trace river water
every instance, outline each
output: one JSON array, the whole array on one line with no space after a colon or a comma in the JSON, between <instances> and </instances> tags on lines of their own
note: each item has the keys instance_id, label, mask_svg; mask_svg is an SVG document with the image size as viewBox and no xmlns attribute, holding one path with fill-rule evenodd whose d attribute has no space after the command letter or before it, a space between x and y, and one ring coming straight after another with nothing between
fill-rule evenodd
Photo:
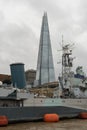
<instances>
[{"instance_id":1,"label":"river water","mask_svg":"<svg viewBox=\"0 0 87 130\"><path fill-rule=\"evenodd\" d=\"M69 119L67 120L62 120L58 122L54 123L39 122L30 122L24 123L10 124L9 125L4 127L0 127L0 130L87 130L87 120L83 119Z\"/></svg>"}]
</instances>

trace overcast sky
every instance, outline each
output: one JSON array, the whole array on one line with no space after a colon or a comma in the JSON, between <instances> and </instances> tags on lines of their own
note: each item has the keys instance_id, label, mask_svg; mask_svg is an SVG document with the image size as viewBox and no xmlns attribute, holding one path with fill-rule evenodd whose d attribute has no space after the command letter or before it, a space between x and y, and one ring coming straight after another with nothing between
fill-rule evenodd
<instances>
[{"instance_id":1,"label":"overcast sky","mask_svg":"<svg viewBox=\"0 0 87 130\"><path fill-rule=\"evenodd\" d=\"M49 26L51 42L54 61L55 70L56 72L56 76L60 71L60 65L56 63L60 60L60 55L58 51L56 51L61 49L61 47L59 44L61 41L62 34L64 37L64 42L67 43L75 43L74 49L73 50L73 54L76 58L74 61L74 67L80 66L84 66L85 71L87 72L87 1L85 0L0 0L0 73L5 74L10 74L10 69L9 65L12 63L17 62L23 62L25 65L25 70L32 69L36 69L37 63L37 58L39 45L39 41L41 28L42 18L44 11L47 11L48 17Z\"/></svg>"}]
</instances>

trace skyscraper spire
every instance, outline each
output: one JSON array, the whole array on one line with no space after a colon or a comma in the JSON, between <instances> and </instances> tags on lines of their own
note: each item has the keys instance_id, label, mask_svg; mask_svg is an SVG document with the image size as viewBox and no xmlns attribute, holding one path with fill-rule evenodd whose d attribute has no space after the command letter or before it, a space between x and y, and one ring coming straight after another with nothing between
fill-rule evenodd
<instances>
[{"instance_id":1,"label":"skyscraper spire","mask_svg":"<svg viewBox=\"0 0 87 130\"><path fill-rule=\"evenodd\" d=\"M40 42L38 55L37 70L36 77L36 81L38 81L38 85L42 85L42 84L55 81L55 77L54 70L53 60L51 46L50 37L48 24L47 13L45 12L43 16L42 23L41 33L40 38Z\"/></svg>"}]
</instances>

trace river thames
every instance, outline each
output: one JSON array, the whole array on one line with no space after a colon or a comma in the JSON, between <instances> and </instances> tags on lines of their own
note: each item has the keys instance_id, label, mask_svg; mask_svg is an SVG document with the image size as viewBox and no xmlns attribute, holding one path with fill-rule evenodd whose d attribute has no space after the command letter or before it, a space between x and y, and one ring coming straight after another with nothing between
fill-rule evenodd
<instances>
[{"instance_id":1,"label":"river thames","mask_svg":"<svg viewBox=\"0 0 87 130\"><path fill-rule=\"evenodd\" d=\"M67 120L60 120L59 122L53 123L39 122L30 122L24 123L10 124L9 125L4 127L0 127L0 130L87 130L87 120L83 119L69 119Z\"/></svg>"}]
</instances>

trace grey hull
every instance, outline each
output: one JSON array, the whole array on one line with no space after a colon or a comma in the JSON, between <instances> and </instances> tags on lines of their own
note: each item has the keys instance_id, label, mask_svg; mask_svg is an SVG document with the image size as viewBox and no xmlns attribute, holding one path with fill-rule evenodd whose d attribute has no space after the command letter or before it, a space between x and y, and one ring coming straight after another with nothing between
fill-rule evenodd
<instances>
[{"instance_id":1,"label":"grey hull","mask_svg":"<svg viewBox=\"0 0 87 130\"><path fill-rule=\"evenodd\" d=\"M67 117L78 116L80 112L84 112L87 111L87 110L85 110L73 108L61 106L55 106L51 107L53 106L43 107L39 106L41 107L3 107L5 108L1 107L0 108L0 116L3 115L7 116L8 118L9 123L13 122L17 122L21 121L19 122L26 121L32 121L36 120L43 119L44 114L53 113L54 113L58 114L61 118L63 117Z\"/></svg>"}]
</instances>

